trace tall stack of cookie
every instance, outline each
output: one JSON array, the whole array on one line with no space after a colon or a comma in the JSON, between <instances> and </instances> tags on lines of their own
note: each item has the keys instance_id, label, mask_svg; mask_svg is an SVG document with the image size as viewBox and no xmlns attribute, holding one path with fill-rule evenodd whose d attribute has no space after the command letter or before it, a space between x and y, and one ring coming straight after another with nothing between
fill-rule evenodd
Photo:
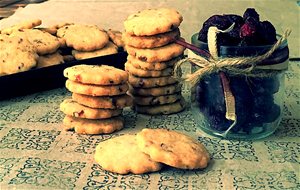
<instances>
[{"instance_id":1,"label":"tall stack of cookie","mask_svg":"<svg viewBox=\"0 0 300 190\"><path fill-rule=\"evenodd\" d=\"M72 99L65 99L60 106L61 111L66 114L66 116L63 121L64 126L66 130L75 130L75 132L82 134L97 134L110 133L122 129L124 125L124 120L121 114L124 107L132 106L132 98L128 95L126 93L128 89L128 74L124 71L110 66L102 65L98 66L94 65L78 65L64 69L64 76L68 78L66 82L66 88L72 92Z\"/></svg>"},{"instance_id":2,"label":"tall stack of cookie","mask_svg":"<svg viewBox=\"0 0 300 190\"><path fill-rule=\"evenodd\" d=\"M170 114L182 111L185 107L185 101L181 94L181 86L176 79L172 77L174 64L182 57L185 48L174 42L176 39L180 38L180 33L179 26L184 18L174 9L162 8L158 9L147 9L131 15L124 22L125 31L123 34L123 39L128 55L127 61L125 65L125 69L129 74L130 92L133 96L134 100L134 107L137 112L151 115L156 114Z\"/></svg>"}]
</instances>

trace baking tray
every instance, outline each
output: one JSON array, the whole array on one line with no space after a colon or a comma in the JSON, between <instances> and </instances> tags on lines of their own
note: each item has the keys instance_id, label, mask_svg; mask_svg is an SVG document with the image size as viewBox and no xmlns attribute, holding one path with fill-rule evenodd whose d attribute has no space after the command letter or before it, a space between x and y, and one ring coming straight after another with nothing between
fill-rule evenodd
<instances>
[{"instance_id":1,"label":"baking tray","mask_svg":"<svg viewBox=\"0 0 300 190\"><path fill-rule=\"evenodd\" d=\"M27 71L9 75L1 76L0 79L0 100L1 100L13 97L25 95L45 90L48 90L56 88L63 87L65 84L66 79L63 75L63 70L68 67L81 64L94 65L101 65L101 64L113 66L117 68L124 69L124 65L127 59L127 52L122 51L116 54L109 55L98 57L81 60L76 60L57 65L42 68L34 69Z\"/></svg>"}]
</instances>

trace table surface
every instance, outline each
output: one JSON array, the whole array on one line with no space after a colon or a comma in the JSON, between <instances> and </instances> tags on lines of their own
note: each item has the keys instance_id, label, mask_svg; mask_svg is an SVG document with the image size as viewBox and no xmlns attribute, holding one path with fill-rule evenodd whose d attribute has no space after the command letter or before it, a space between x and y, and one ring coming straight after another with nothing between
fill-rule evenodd
<instances>
[{"instance_id":1,"label":"table surface","mask_svg":"<svg viewBox=\"0 0 300 190\"><path fill-rule=\"evenodd\" d=\"M62 130L62 121L64 114L59 111L59 104L72 94L64 88L60 88L0 101L0 189L227 189L300 189L300 138L300 61L290 61L289 69L286 73L285 101L283 111L283 119L278 130L271 136L260 140L252 141L226 140L208 136L198 129L189 107L184 112L170 115L150 116L138 114L127 108L123 112L125 119L125 128L117 133L103 135L79 135ZM119 175L102 170L93 158L96 145L105 140L124 134L135 134L144 128L166 128L183 132L197 139L207 147L212 159L208 167L202 170L181 170L168 167L164 167L161 171L142 175ZM185 85L182 91L187 100L189 96L189 87ZM189 35L191 31L186 30L184 34Z\"/></svg>"}]
</instances>

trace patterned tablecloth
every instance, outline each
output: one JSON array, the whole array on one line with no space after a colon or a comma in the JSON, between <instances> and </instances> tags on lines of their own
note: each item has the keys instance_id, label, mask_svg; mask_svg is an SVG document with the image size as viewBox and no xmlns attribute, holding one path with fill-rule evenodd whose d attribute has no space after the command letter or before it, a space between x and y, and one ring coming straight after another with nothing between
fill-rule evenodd
<instances>
[{"instance_id":1,"label":"patterned tablecloth","mask_svg":"<svg viewBox=\"0 0 300 190\"><path fill-rule=\"evenodd\" d=\"M78 135L72 132L62 131L62 121L64 114L59 111L59 104L71 94L64 88L47 91L3 101L0 101L0 189L142 189L296 189L300 189L299 172L300 156L300 144L299 140L300 132L300 62L290 62L290 68L286 75L286 98L284 108L284 117L279 128L274 135L264 139L255 141L223 140L205 135L198 129L189 108L185 111L177 114L162 116L149 116L137 114L128 108L123 111L126 121L126 127L122 131L108 135ZM180 131L189 134L204 144L210 152L212 160L208 168L201 170L182 170L166 167L159 172L140 175L118 175L103 170L94 162L93 157L96 145L100 142L122 134L135 133L144 128L166 128ZM182 93L187 97L189 93L189 88L185 86Z\"/></svg>"}]
</instances>

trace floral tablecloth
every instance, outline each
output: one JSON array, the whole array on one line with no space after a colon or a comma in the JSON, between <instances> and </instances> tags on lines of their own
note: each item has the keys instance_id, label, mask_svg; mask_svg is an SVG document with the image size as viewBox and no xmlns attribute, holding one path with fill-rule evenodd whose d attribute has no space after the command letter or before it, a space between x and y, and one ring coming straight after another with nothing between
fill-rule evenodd
<instances>
[{"instance_id":1,"label":"floral tablecloth","mask_svg":"<svg viewBox=\"0 0 300 190\"><path fill-rule=\"evenodd\" d=\"M61 88L6 100L0 101L0 189L282 189L300 189L300 175L299 171L300 161L300 87L299 83L300 77L300 62L290 62L290 67L286 75L286 98L284 108L284 117L278 130L270 137L255 141L223 140L203 134L197 127L189 107L185 111L177 114L162 116L149 116L137 114L128 108L124 110L126 126L122 131L108 135L78 135L72 132L67 132L62 129L62 121L64 114L59 111L59 104L67 97L71 95L65 88ZM182 170L165 167L159 172L140 175L119 175L102 170L93 159L95 148L98 143L118 135L138 132L144 128L166 128L180 131L189 134L204 144L210 153L212 160L208 168L201 170ZM189 89L186 85L183 90L184 97L188 98Z\"/></svg>"}]
</instances>

